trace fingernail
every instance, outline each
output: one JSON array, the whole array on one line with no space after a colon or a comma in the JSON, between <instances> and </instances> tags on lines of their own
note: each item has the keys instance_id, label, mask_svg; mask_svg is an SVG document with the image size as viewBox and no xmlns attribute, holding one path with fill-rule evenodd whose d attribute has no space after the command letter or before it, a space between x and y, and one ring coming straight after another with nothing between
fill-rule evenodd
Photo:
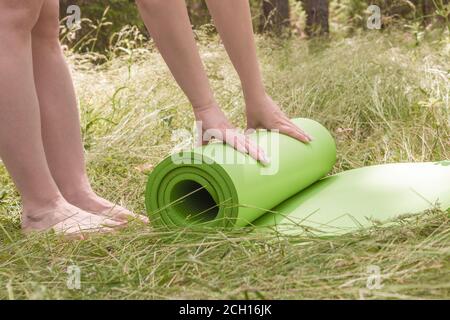
<instances>
[{"instance_id":1,"label":"fingernail","mask_svg":"<svg viewBox=\"0 0 450 320\"><path fill-rule=\"evenodd\" d=\"M263 155L262 159L263 157L262 161L264 164L269 165L271 161L270 158L265 155Z\"/></svg>"}]
</instances>

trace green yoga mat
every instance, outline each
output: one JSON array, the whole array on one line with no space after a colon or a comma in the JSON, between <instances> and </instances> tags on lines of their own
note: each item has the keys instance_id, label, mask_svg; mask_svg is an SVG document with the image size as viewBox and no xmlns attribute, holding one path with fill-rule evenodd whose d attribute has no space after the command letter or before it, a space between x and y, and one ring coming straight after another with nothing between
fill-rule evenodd
<instances>
[{"instance_id":1,"label":"green yoga mat","mask_svg":"<svg viewBox=\"0 0 450 320\"><path fill-rule=\"evenodd\" d=\"M269 226L284 234L291 234L312 233L318 235L333 235L342 234L388 221L401 215L415 214L423 212L429 209L438 208L445 210L450 208L450 160L433 163L401 163L372 166L351 170L324 178L281 204L254 222L258 226Z\"/></svg>"},{"instance_id":2,"label":"green yoga mat","mask_svg":"<svg viewBox=\"0 0 450 320\"><path fill-rule=\"evenodd\" d=\"M314 137L314 142L304 144L292 138L275 132L259 131L251 135L251 139L263 147L271 160L271 164L266 167L226 145L215 143L171 156L162 161L149 176L146 193L146 207L153 224L174 227L197 226L219 228L233 228L247 226L275 227L277 231L286 233L310 231L325 234L335 234L349 231L368 224L366 217L384 220L402 213L410 213L430 207L422 203L407 200L414 195L407 190L423 185L431 186L423 196L431 203L442 200L444 206L450 202L450 191L444 181L449 181L450 166L429 164L401 165L404 170L384 170L383 166L358 169L323 179L332 169L336 158L336 148L332 136L321 124L309 119L293 119L295 123ZM376 184L372 176L381 174L381 179ZM396 179L391 173L404 173ZM355 218L343 219L342 215ZM405 183L398 186L400 180ZM403 176L410 176L408 181Z\"/></svg>"}]
</instances>

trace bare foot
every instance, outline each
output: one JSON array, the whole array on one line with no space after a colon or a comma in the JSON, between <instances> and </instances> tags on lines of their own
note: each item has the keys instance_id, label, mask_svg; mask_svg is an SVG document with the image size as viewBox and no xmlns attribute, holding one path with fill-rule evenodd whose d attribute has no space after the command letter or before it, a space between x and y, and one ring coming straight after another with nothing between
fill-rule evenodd
<instances>
[{"instance_id":1,"label":"bare foot","mask_svg":"<svg viewBox=\"0 0 450 320\"><path fill-rule=\"evenodd\" d=\"M68 197L68 201L74 205L86 211L96 215L109 218L120 222L125 223L132 220L138 220L146 224L149 223L149 219L145 215L136 214L130 211L123 207L113 203L99 196L92 192L87 192L74 196Z\"/></svg>"},{"instance_id":2,"label":"bare foot","mask_svg":"<svg viewBox=\"0 0 450 320\"><path fill-rule=\"evenodd\" d=\"M68 203L64 200L60 200L45 208L41 208L36 210L24 210L22 218L22 231L27 234L33 232L49 231L51 230L68 238L85 239L87 234L98 233L106 233L113 232L115 228L123 226L123 223L89 213Z\"/></svg>"}]
</instances>

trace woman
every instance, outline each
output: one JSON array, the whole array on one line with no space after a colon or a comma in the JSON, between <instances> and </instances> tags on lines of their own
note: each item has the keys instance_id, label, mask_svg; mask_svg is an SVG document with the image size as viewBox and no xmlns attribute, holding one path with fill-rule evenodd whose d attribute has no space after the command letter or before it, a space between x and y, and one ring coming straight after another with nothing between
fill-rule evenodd
<instances>
[{"instance_id":1,"label":"woman","mask_svg":"<svg viewBox=\"0 0 450 320\"><path fill-rule=\"evenodd\" d=\"M142 17L152 37L176 80L185 93L192 104L196 120L201 121L203 132L211 129L222 132L220 138L240 151L248 153L254 158L265 163L269 162L264 153L248 141L245 136L234 130L215 100L196 46L187 11L185 0L136 0ZM249 2L248 0L205 0L229 56L241 80L245 101L247 121L247 129L256 129L261 128L279 131L303 142L309 142L312 138L296 126L287 118L276 103L267 95L264 87L256 53Z\"/></svg>"},{"instance_id":2,"label":"woman","mask_svg":"<svg viewBox=\"0 0 450 320\"><path fill-rule=\"evenodd\" d=\"M59 0L0 0L0 156L13 179L21 195L23 206L22 227L25 232L47 230L52 229L67 236L82 237L87 232L110 232L126 223L128 219L138 217L125 209L115 205L95 194L91 187L86 173L76 101L71 78L59 44ZM140 220L147 221L145 217L138 216Z\"/></svg>"},{"instance_id":3,"label":"woman","mask_svg":"<svg viewBox=\"0 0 450 320\"><path fill-rule=\"evenodd\" d=\"M123 225L131 218L137 218L147 223L147 218L133 213L96 195L92 189L87 176L80 132L80 125L72 81L59 44L59 0L0 0L0 156L13 179L21 195L23 205L22 228L26 232L52 229L67 236L83 237L86 232L110 232ZM138 6L154 40L177 81L188 97L193 106L196 119L202 122L204 131L212 129L223 131L223 140L243 152L247 152L256 159L267 162L264 153L233 128L215 101L196 47L184 0L138 0ZM245 98L248 127L274 129L305 142L310 141L310 137L291 123L265 91L257 61L248 0L209 0L207 2L222 39L241 80Z\"/></svg>"}]
</instances>

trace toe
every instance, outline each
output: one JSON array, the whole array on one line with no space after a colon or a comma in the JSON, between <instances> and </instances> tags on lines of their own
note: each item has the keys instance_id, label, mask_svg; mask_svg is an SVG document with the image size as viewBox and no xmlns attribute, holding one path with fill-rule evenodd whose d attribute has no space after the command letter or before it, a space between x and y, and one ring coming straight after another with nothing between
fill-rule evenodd
<instances>
[{"instance_id":1,"label":"toe","mask_svg":"<svg viewBox=\"0 0 450 320\"><path fill-rule=\"evenodd\" d=\"M106 218L102 220L101 224L103 227L114 228L122 228L126 226L127 224L127 222L125 221L119 221L107 218Z\"/></svg>"},{"instance_id":2,"label":"toe","mask_svg":"<svg viewBox=\"0 0 450 320\"><path fill-rule=\"evenodd\" d=\"M149 223L149 219L145 216L144 215L136 214L120 206L115 206L99 214L121 222L127 222L136 220L144 223L147 224Z\"/></svg>"}]
</instances>

